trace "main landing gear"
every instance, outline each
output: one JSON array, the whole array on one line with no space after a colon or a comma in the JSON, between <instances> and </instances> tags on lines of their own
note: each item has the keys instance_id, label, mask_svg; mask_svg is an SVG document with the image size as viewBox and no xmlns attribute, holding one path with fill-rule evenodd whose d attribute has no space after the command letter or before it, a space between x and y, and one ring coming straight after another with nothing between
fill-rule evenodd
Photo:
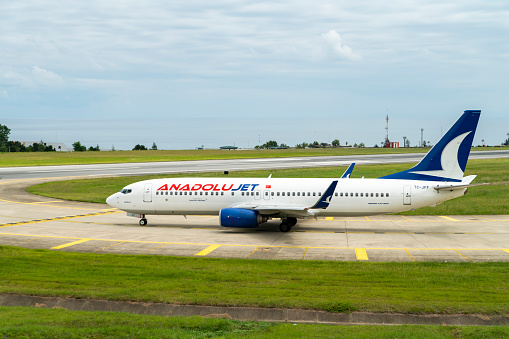
<instances>
[{"instance_id":1,"label":"main landing gear","mask_svg":"<svg viewBox=\"0 0 509 339\"><path fill-rule=\"evenodd\" d=\"M295 226L297 222L297 218L292 217L288 217L288 218L282 220L281 224L279 226L280 231L283 232L289 232L293 226Z\"/></svg>"}]
</instances>

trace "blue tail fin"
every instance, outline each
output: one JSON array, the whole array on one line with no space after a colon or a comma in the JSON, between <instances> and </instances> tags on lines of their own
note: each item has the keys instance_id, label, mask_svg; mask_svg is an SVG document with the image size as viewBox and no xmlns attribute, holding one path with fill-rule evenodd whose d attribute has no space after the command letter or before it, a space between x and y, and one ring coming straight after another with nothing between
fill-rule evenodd
<instances>
[{"instance_id":1,"label":"blue tail fin","mask_svg":"<svg viewBox=\"0 0 509 339\"><path fill-rule=\"evenodd\" d=\"M382 177L380 179L395 179L418 180L441 181L453 181L461 182L463 177L474 136L480 115L481 110L466 110L463 114L440 140L426 155L417 165L408 170Z\"/></svg>"},{"instance_id":2,"label":"blue tail fin","mask_svg":"<svg viewBox=\"0 0 509 339\"><path fill-rule=\"evenodd\" d=\"M349 178L353 171L353 169L355 165L355 163L351 163L351 164L343 174L341 177L342 179Z\"/></svg>"}]
</instances>

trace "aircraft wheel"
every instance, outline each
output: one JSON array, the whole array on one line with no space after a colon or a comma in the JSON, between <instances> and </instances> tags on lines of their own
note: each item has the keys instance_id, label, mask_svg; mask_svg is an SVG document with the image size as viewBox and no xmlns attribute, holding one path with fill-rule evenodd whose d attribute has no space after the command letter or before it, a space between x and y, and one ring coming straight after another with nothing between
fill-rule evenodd
<instances>
[{"instance_id":1,"label":"aircraft wheel","mask_svg":"<svg viewBox=\"0 0 509 339\"><path fill-rule=\"evenodd\" d=\"M289 232L291 230L291 226L287 223L286 222L282 222L279 226L280 231L283 232Z\"/></svg>"},{"instance_id":2,"label":"aircraft wheel","mask_svg":"<svg viewBox=\"0 0 509 339\"><path fill-rule=\"evenodd\" d=\"M291 227L295 226L297 222L297 218L292 217L288 217L286 220L286 223L290 225L290 227Z\"/></svg>"},{"instance_id":3,"label":"aircraft wheel","mask_svg":"<svg viewBox=\"0 0 509 339\"><path fill-rule=\"evenodd\" d=\"M143 218L144 219L140 219L139 223L142 227L143 226L147 225L148 221L147 223L147 219Z\"/></svg>"}]
</instances>

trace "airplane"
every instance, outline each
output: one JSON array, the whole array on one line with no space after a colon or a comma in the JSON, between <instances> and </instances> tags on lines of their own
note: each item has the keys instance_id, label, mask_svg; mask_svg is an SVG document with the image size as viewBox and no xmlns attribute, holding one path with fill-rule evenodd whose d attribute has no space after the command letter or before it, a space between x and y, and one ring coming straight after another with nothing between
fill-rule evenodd
<instances>
[{"instance_id":1,"label":"airplane","mask_svg":"<svg viewBox=\"0 0 509 339\"><path fill-rule=\"evenodd\" d=\"M175 178L146 180L130 184L107 198L106 202L111 206L127 212L128 216L140 218L139 225L147 225L146 215L219 215L220 226L235 228L255 228L271 219L281 219L280 232L288 232L301 219L334 216L366 216L399 212L437 204L464 195L477 175L463 176L481 111L477 110L466 110L449 130L418 164L407 170L373 179L349 178L355 164L351 165L340 178L247 178Z\"/></svg>"}]
</instances>

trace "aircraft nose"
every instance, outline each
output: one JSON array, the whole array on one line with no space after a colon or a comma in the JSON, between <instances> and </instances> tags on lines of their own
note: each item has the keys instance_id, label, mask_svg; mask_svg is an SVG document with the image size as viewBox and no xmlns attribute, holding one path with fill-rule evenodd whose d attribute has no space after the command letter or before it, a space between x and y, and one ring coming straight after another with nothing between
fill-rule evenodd
<instances>
[{"instance_id":1,"label":"aircraft nose","mask_svg":"<svg viewBox=\"0 0 509 339\"><path fill-rule=\"evenodd\" d=\"M113 207L117 207L117 193L111 195L106 199L106 203L111 206Z\"/></svg>"}]
</instances>

